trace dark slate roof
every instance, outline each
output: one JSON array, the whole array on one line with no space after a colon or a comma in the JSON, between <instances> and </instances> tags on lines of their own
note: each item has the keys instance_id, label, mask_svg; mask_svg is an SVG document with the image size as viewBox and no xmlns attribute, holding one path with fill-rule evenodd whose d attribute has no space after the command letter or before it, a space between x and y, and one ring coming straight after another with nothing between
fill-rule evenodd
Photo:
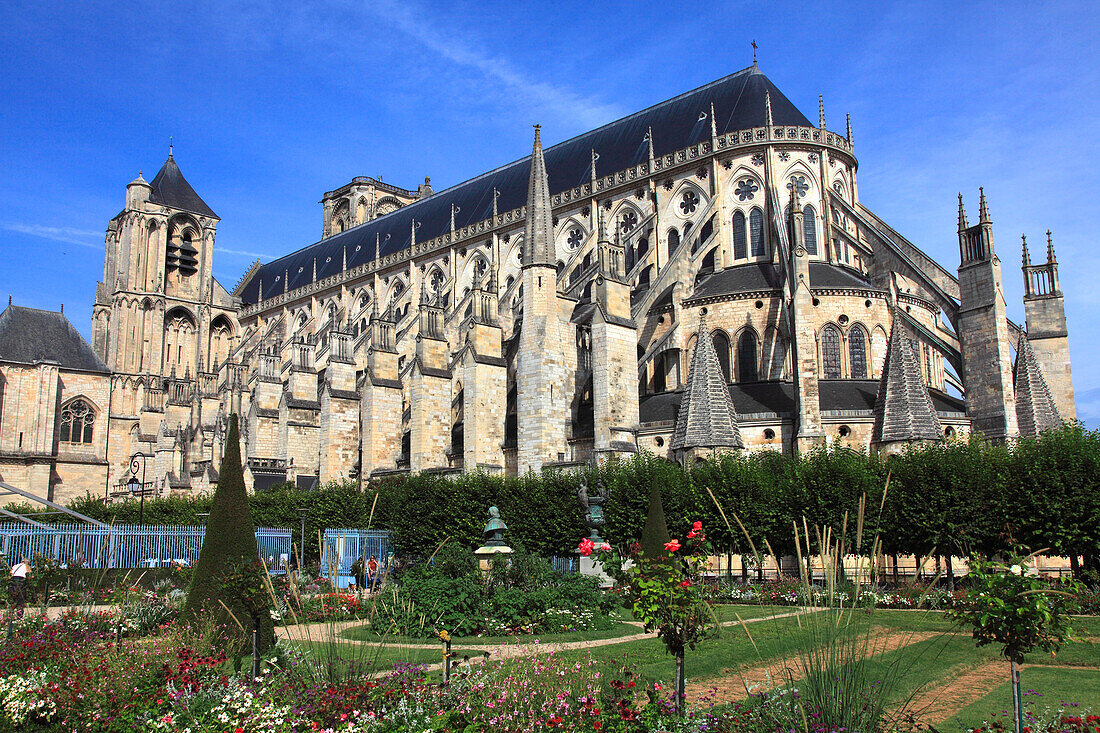
<instances>
[{"instance_id":1,"label":"dark slate roof","mask_svg":"<svg viewBox=\"0 0 1100 733\"><path fill-rule=\"evenodd\" d=\"M1022 437L1034 437L1044 430L1056 427L1062 422L1053 398L1026 334L1021 333L1017 349L1017 357L1014 369L1014 375L1017 419L1019 432Z\"/></svg>"},{"instance_id":2,"label":"dark slate roof","mask_svg":"<svg viewBox=\"0 0 1100 733\"><path fill-rule=\"evenodd\" d=\"M107 373L108 368L62 313L9 305L0 315L0 361L5 361L30 364L40 361L57 362L62 368Z\"/></svg>"},{"instance_id":3,"label":"dark slate roof","mask_svg":"<svg viewBox=\"0 0 1100 733\"><path fill-rule=\"evenodd\" d=\"M171 153L163 166L150 184L152 191L149 198L150 202L190 212L217 219L218 217L193 189L183 176Z\"/></svg>"},{"instance_id":4,"label":"dark slate roof","mask_svg":"<svg viewBox=\"0 0 1100 733\"><path fill-rule=\"evenodd\" d=\"M692 358L670 447L674 450L721 447L742 448L743 444L739 430L735 408L726 382L704 317L700 324L697 342Z\"/></svg>"},{"instance_id":5,"label":"dark slate roof","mask_svg":"<svg viewBox=\"0 0 1100 733\"><path fill-rule=\"evenodd\" d=\"M935 405L923 380L913 337L901 318L895 317L892 328L874 409L875 420L872 435L872 443L885 443L919 441L942 441L944 436Z\"/></svg>"},{"instance_id":6,"label":"dark slate roof","mask_svg":"<svg viewBox=\"0 0 1100 733\"><path fill-rule=\"evenodd\" d=\"M776 266L771 263L750 263L719 270L700 279L690 300L757 291L775 290L780 287ZM818 261L811 261L809 266L810 288L839 289L877 289L857 272L849 268Z\"/></svg>"},{"instance_id":7,"label":"dark slate roof","mask_svg":"<svg viewBox=\"0 0 1100 733\"><path fill-rule=\"evenodd\" d=\"M591 150L598 152L597 174L601 175L626 169L648 159L647 130L652 128L655 155L663 155L710 138L710 120L698 118L714 104L718 135L765 124L765 95L769 93L775 125L812 125L755 65L544 150L551 196L590 181ZM285 284L292 290L312 281L312 261L316 257L318 280L340 272L345 248L348 269L374 260L376 238L381 240L381 256L401 251L411 244L413 219L418 225L416 240L425 241L449 232L452 203L459 208L454 225L459 228L490 218L493 208L493 189L499 190L498 211L515 210L526 203L531 158L526 157L420 200L262 266L239 291L245 304L256 303L261 280L266 293L282 292ZM289 272L289 284L282 282L284 272Z\"/></svg>"}]
</instances>

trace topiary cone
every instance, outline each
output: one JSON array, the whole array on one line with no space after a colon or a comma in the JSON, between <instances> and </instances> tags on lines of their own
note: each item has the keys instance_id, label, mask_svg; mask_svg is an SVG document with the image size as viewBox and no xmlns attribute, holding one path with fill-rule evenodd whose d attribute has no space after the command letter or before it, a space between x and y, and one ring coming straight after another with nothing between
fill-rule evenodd
<instances>
[{"instance_id":1,"label":"topiary cone","mask_svg":"<svg viewBox=\"0 0 1100 733\"><path fill-rule=\"evenodd\" d=\"M240 452L238 415L232 414L226 444L201 550L194 572L183 613L184 619L193 619L206 614L213 614L218 623L224 624L232 631L243 625L246 637L251 635L253 615L246 605L243 595L227 585L224 578L232 569L240 567L241 560L258 561L258 549L244 481ZM270 612L265 608L256 614L259 622L259 648L262 653L274 644L274 625ZM249 587L248 592L255 597L265 589ZM231 611L236 620L229 616L222 604Z\"/></svg>"},{"instance_id":2,"label":"topiary cone","mask_svg":"<svg viewBox=\"0 0 1100 733\"><path fill-rule=\"evenodd\" d=\"M667 526L659 488L655 482L651 487L647 519L640 538L639 543L644 556L648 558L658 558L667 557L667 552L664 545L670 541L670 536Z\"/></svg>"}]
</instances>

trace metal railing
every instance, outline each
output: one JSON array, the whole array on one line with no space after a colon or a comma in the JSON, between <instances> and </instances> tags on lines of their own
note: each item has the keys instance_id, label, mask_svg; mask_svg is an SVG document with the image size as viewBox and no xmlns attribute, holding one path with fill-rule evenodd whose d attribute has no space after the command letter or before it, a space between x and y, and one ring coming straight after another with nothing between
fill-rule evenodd
<instances>
[{"instance_id":1,"label":"metal railing","mask_svg":"<svg viewBox=\"0 0 1100 733\"><path fill-rule=\"evenodd\" d=\"M380 572L386 572L392 563L394 549L389 531L383 530L342 529L327 529L323 532L321 563L321 575L326 578L335 578L337 588L344 588L353 583L354 579L351 569L357 558L362 560L365 567L372 556L376 558Z\"/></svg>"},{"instance_id":2,"label":"metal railing","mask_svg":"<svg viewBox=\"0 0 1100 733\"><path fill-rule=\"evenodd\" d=\"M0 550L10 566L24 557L32 559L39 556L70 566L99 569L114 568L149 568L193 565L197 561L205 533L204 526L115 525L101 528L74 524L60 524L43 528L13 523L0 523ZM266 561L270 574L284 574L292 552L292 528L256 528L256 537L260 558Z\"/></svg>"}]
</instances>

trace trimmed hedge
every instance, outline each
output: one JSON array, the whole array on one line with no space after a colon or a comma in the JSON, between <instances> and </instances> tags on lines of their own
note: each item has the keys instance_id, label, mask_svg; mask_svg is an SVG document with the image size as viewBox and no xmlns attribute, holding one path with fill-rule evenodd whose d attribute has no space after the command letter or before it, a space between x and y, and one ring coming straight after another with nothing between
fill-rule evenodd
<instances>
[{"instance_id":1,"label":"trimmed hedge","mask_svg":"<svg viewBox=\"0 0 1100 733\"><path fill-rule=\"evenodd\" d=\"M586 531L576 493L582 475L592 487L598 479L610 489L603 536L620 547L639 538L646 516L650 486L660 486L669 531L681 536L695 520L702 520L715 547L737 552L748 551L747 541L733 520L736 513L759 550L766 541L777 554L793 553L793 523L827 524L839 530L848 516L849 539L853 541L860 496L867 494L864 540L866 545L880 528L885 553L997 553L1018 546L1084 556L1095 568L1100 551L1100 431L1086 431L1078 424L1046 432L1037 440L1021 440L1013 447L991 444L976 438L917 449L887 459L843 448L821 449L799 457L765 451L682 467L648 454L574 474L548 472L517 477L477 474L448 477L426 474L380 481L361 491L354 483L330 485L311 493L284 487L250 496L251 512L256 525L298 527L297 506L308 507L306 554L316 558L318 528L366 527L377 494L372 527L389 529L401 554L429 556L445 539L472 548L480 544L489 506L496 505L509 528L505 536L513 546L541 556L570 555ZM145 502L146 523L195 524L199 512L209 511L209 498L171 498ZM131 522L137 519L137 503L104 504L97 498L75 501L72 507L103 521ZM729 532L710 496L711 491L735 526ZM889 473L891 481L884 502L882 493Z\"/></svg>"}]
</instances>

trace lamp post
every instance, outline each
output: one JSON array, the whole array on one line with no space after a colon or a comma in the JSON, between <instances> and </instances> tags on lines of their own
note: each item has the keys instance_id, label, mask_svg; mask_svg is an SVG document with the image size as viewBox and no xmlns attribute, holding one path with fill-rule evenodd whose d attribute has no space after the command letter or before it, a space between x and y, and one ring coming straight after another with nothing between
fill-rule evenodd
<instances>
[{"instance_id":1,"label":"lamp post","mask_svg":"<svg viewBox=\"0 0 1100 733\"><path fill-rule=\"evenodd\" d=\"M305 528L306 518L309 512L308 508L300 507L296 510L300 519L300 526L301 532L300 536L299 557L299 563L298 572L300 577L304 567L304 556L305 534Z\"/></svg>"},{"instance_id":2,"label":"lamp post","mask_svg":"<svg viewBox=\"0 0 1100 733\"><path fill-rule=\"evenodd\" d=\"M139 525L143 524L145 491L145 487L147 456L141 452L131 455L129 466L130 477L127 482L127 486L132 494L136 492L140 491ZM141 471L141 480L139 484L137 477L139 466Z\"/></svg>"}]
</instances>

